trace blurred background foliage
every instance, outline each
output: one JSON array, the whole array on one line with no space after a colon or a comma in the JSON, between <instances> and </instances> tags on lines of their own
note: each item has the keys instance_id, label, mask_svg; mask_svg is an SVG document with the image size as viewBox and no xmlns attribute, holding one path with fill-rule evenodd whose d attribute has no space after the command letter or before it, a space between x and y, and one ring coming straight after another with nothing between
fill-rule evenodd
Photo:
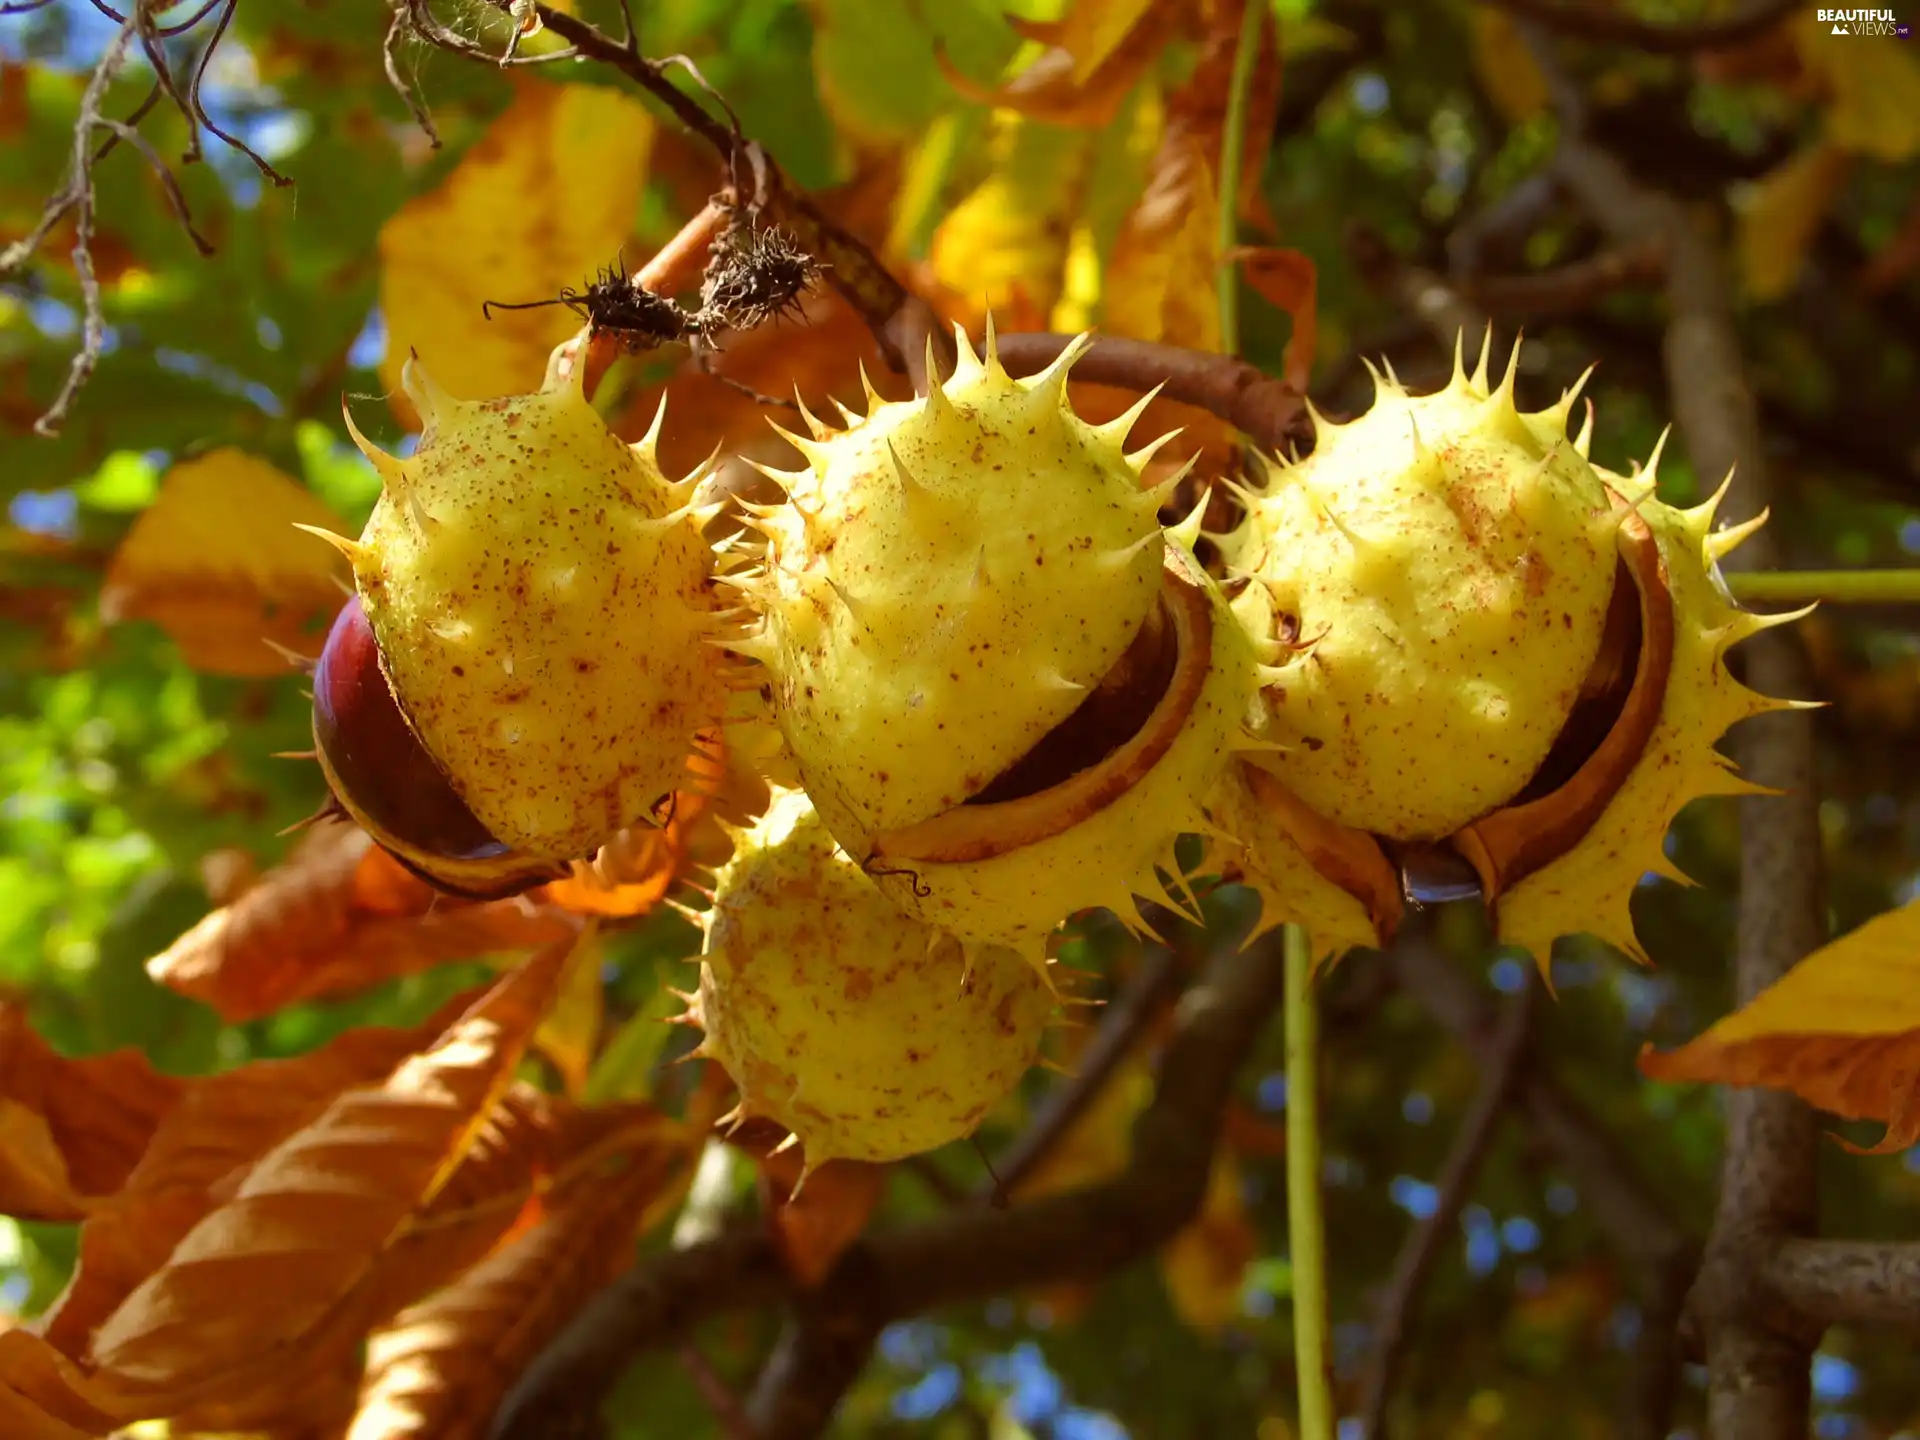
<instances>
[{"instance_id":1,"label":"blurred background foliage","mask_svg":"<svg viewBox=\"0 0 1920 1440\"><path fill-rule=\"evenodd\" d=\"M0 986L68 1054L136 1045L177 1074L301 1051L353 1023L413 1023L475 974L458 965L236 1027L153 983L143 966L210 908L235 866L266 869L323 794L314 768L271 757L308 743L300 678L198 673L157 625L102 616L102 575L172 464L236 446L298 478L355 529L377 494L373 473L346 444L338 397L385 393L379 236L396 209L437 185L525 84L610 84L593 66L547 67L532 82L418 46L402 52L446 144L431 150L382 75L380 0L320 6L241 5L208 79L208 110L295 182L280 189L223 146L180 174L197 222L218 253L200 258L132 153L99 166L97 251L111 332L103 361L58 440L30 434L76 344L77 294L58 232L45 263L0 291ZM1319 277L1315 400L1336 414L1368 403L1362 356L1387 355L1412 386L1436 382L1452 348L1409 298L1428 280L1489 298L1501 351L1526 324L1522 385L1540 405L1595 361L1596 461L1624 470L1664 428L1658 301L1633 285L1532 312L1493 304L1499 277L1554 273L1599 251L1595 227L1539 186L1556 127L1498 15L1469 4L1276 0L1285 61L1262 199L1274 239L1311 257ZM1862 77L1797 37L1800 11L1737 64L1589 47L1598 131L1646 178L1724 209L1747 292L1741 324L1782 489L1773 524L1794 567L1909 564L1920 547L1920 225L1913 45ZM1098 262L1142 177L1127 131L1187 61L1173 49L1096 132L1012 114L976 99L1023 43L1003 15L1057 16L1050 0L645 0L637 8L648 54L687 53L798 183L847 197L849 217L906 272L1098 324L1107 305ZM1287 1111L1277 1027L1250 1072L1223 1218L1210 1324L1178 1302L1179 1265L1135 1268L1082 1297L1022 1296L892 1329L841 1414L846 1434L1289 1437L1293 1407L1280 1131ZM1643 1318L1579 1186L1509 1124L1433 1277L1401 1383L1421 1436L1605 1436ZM1716 1188L1719 1124L1713 1093L1641 1082L1635 1052L1690 1037L1725 1010L1737 863L1732 805L1708 801L1682 818L1672 853L1700 888L1648 883L1635 904L1652 971L1577 939L1561 944L1540 1050L1682 1230L1704 1234ZM1326 1134L1336 1357L1347 1396L1367 1351L1372 1302L1409 1227L1435 1204L1434 1178L1477 1081L1475 1061L1364 953L1332 975ZM1834 928L1920 895L1920 651L1908 617L1861 606L1806 624L1830 708L1819 718ZM87 4L64 1L0 21L0 241L24 233L62 177L82 81L113 27ZM1833 1332L1813 1374L1822 1440L1863 1440L1920 1430L1920 1377L1902 1336ZM1920 1209L1920 1157L1863 1160L1827 1148L1822 1206L1835 1233L1909 1237ZM648 254L717 181L701 155L664 132L653 143L626 253ZM715 1434L699 1391L669 1356L638 1366L622 1395L625 1437ZM0 1222L0 1296L20 1314L46 1303L73 1261L71 1228ZM608 952L615 1010L647 1004L694 934L671 916L620 935ZM1488 950L1480 916L1446 910L1434 933L1456 966L1491 994L1522 984L1521 962ZM1244 353L1276 372L1291 326L1279 309L1246 299ZM741 1321L714 1338L722 1369L742 1379L771 1337L766 1321ZM1715 15L1712 0L1647 0L1626 8L1657 22ZM1092 142L1112 180L1062 187L1067 154ZM1703 1375L1688 1369L1676 1435L1697 1434ZM1673 456L1660 472L1675 501L1697 496L1704 480ZM926 1210L933 1194L908 1180L888 1191L888 1213ZM1093 227L1091 272L1056 243L1082 221ZM510 264L471 300L526 297ZM374 438L404 446L400 422L361 402ZM148 83L130 68L106 108L127 113ZM1099 927L1084 944L1095 968L1126 963ZM1808 186L1806 150L1836 144L1845 155ZM980 1180L965 1149L935 1161L959 1185ZM492 35L490 16L454 9L457 30ZM800 331L784 337L796 368L816 364ZM185 142L177 120L151 137L166 156Z\"/></svg>"}]
</instances>

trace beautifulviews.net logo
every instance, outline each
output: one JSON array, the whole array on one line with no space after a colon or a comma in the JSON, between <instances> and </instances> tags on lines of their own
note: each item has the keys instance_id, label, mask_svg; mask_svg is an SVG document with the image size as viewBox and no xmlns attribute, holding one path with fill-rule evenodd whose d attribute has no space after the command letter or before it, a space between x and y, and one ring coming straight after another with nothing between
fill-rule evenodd
<instances>
[{"instance_id":1,"label":"beautifulviews.net logo","mask_svg":"<svg viewBox=\"0 0 1920 1440\"><path fill-rule=\"evenodd\" d=\"M1831 25L1831 33L1836 35L1879 36L1907 39L1912 35L1912 25L1898 21L1893 10L1869 8L1822 8L1817 11L1818 22Z\"/></svg>"}]
</instances>

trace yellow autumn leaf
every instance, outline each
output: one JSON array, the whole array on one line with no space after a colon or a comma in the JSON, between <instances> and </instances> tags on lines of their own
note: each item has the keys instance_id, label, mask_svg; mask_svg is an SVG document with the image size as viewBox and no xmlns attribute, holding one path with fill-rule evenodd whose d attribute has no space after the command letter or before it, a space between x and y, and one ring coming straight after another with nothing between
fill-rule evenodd
<instances>
[{"instance_id":1,"label":"yellow autumn leaf","mask_svg":"<svg viewBox=\"0 0 1920 1440\"><path fill-rule=\"evenodd\" d=\"M1039 317L1038 329L1062 293L1069 237L1097 140L1093 134L1032 121L1011 112L996 113L988 145L989 169L984 179L951 210L934 235L929 259L934 277L973 305Z\"/></svg>"},{"instance_id":2,"label":"yellow autumn leaf","mask_svg":"<svg viewBox=\"0 0 1920 1440\"><path fill-rule=\"evenodd\" d=\"M1075 0L1068 12L1051 30L1048 38L1072 58L1072 75L1075 83L1084 85L1092 74L1116 51L1124 40L1161 0Z\"/></svg>"},{"instance_id":3,"label":"yellow autumn leaf","mask_svg":"<svg viewBox=\"0 0 1920 1440\"><path fill-rule=\"evenodd\" d=\"M341 533L349 528L321 499L268 463L237 448L223 448L171 467L156 499L138 518L114 555L102 587L101 616L110 623L144 619L154 622L178 644L187 663L203 673L243 676L287 675L288 661L274 645L309 655L318 654L326 620L339 608L350 574L341 556L329 546L293 527L298 523Z\"/></svg>"},{"instance_id":4,"label":"yellow autumn leaf","mask_svg":"<svg viewBox=\"0 0 1920 1440\"><path fill-rule=\"evenodd\" d=\"M1842 149L1895 165L1920 153L1920 62L1911 46L1886 36L1832 35L1830 25L1821 24L1810 7L1794 32L1802 64L1822 85L1828 94L1825 122L1826 138Z\"/></svg>"},{"instance_id":5,"label":"yellow autumn leaf","mask_svg":"<svg viewBox=\"0 0 1920 1440\"><path fill-rule=\"evenodd\" d=\"M1738 203L1738 252L1744 285L1751 297L1762 302L1776 299L1790 290L1797 279L1810 246L1850 166L1851 155L1830 141L1810 143L1747 190Z\"/></svg>"},{"instance_id":6,"label":"yellow autumn leaf","mask_svg":"<svg viewBox=\"0 0 1920 1440\"><path fill-rule=\"evenodd\" d=\"M638 101L608 88L522 80L517 98L436 188L405 205L382 226L380 299L389 334L381 371L402 421L417 422L399 387L399 371L411 350L452 394L474 398L526 392L540 384L550 349L579 330L579 319L563 307L494 312L490 321L481 314L483 301L522 302L556 297L564 287L582 288L597 270L614 263L634 226L655 132L653 119Z\"/></svg>"},{"instance_id":7,"label":"yellow autumn leaf","mask_svg":"<svg viewBox=\"0 0 1920 1440\"><path fill-rule=\"evenodd\" d=\"M1897 1152L1920 1140L1920 901L1882 914L1810 954L1773 985L1689 1043L1672 1052L1643 1051L1641 1071L1657 1080L1782 1088L1841 1118L1884 1121L1889 1129L1873 1153Z\"/></svg>"},{"instance_id":8,"label":"yellow autumn leaf","mask_svg":"<svg viewBox=\"0 0 1920 1440\"><path fill-rule=\"evenodd\" d=\"M1118 335L1214 351L1221 345L1217 282L1221 265L1220 208L1224 202L1238 209L1248 171L1223 182L1218 171L1245 9L1260 0L1235 0L1214 6L1194 70L1166 100L1166 124L1143 191L1121 228L1106 275L1106 328ZM1272 26L1262 25L1250 92L1249 149L1257 176L1278 95L1280 61Z\"/></svg>"},{"instance_id":9,"label":"yellow autumn leaf","mask_svg":"<svg viewBox=\"0 0 1920 1440\"><path fill-rule=\"evenodd\" d=\"M557 992L555 1000L533 1037L532 1048L546 1058L563 1081L566 1095L576 1100L582 1098L598 1044L604 1017L604 993L602 984L600 945L591 938L580 945Z\"/></svg>"},{"instance_id":10,"label":"yellow autumn leaf","mask_svg":"<svg viewBox=\"0 0 1920 1440\"><path fill-rule=\"evenodd\" d=\"M1259 1254L1259 1241L1248 1215L1242 1193L1239 1167L1233 1152L1222 1147L1211 1170L1206 1197L1198 1217L1179 1232L1160 1255L1160 1270L1174 1310L1187 1326L1204 1334L1215 1334L1242 1315L1242 1286L1247 1267Z\"/></svg>"},{"instance_id":11,"label":"yellow autumn leaf","mask_svg":"<svg viewBox=\"0 0 1920 1440\"><path fill-rule=\"evenodd\" d=\"M1510 122L1521 123L1543 113L1549 103L1545 79L1509 14L1491 6L1473 6L1470 13L1471 62L1477 79L1497 110Z\"/></svg>"},{"instance_id":12,"label":"yellow autumn leaf","mask_svg":"<svg viewBox=\"0 0 1920 1440\"><path fill-rule=\"evenodd\" d=\"M1129 216L1114 250L1106 281L1105 327L1117 335L1211 351L1220 348L1219 315L1214 285L1220 262L1217 214L1218 198L1212 163L1196 137L1170 130L1157 157L1148 189Z\"/></svg>"}]
</instances>

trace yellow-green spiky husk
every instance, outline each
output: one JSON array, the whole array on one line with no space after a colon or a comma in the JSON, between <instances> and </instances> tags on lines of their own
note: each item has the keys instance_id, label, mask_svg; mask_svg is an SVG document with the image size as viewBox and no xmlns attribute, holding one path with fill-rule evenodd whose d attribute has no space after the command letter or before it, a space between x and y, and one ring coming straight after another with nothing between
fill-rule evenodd
<instances>
[{"instance_id":1,"label":"yellow-green spiky husk","mask_svg":"<svg viewBox=\"0 0 1920 1440\"><path fill-rule=\"evenodd\" d=\"M1351 949L1379 946L1381 938L1361 901L1315 871L1311 861L1285 829L1264 812L1242 773L1241 765L1261 763L1249 758L1223 776L1206 807L1209 818L1206 869L1217 871L1230 863L1237 865L1243 883L1256 892L1263 905L1249 941L1284 923L1298 925L1306 932L1315 962L1328 961Z\"/></svg>"},{"instance_id":2,"label":"yellow-green spiky husk","mask_svg":"<svg viewBox=\"0 0 1920 1440\"><path fill-rule=\"evenodd\" d=\"M1498 388L1457 368L1450 386L1418 397L1382 379L1373 408L1346 426L1319 421L1314 452L1298 465L1279 466L1223 549L1232 571L1253 576L1234 607L1257 639L1268 641L1290 621L1304 648L1271 657L1261 736L1287 747L1273 768L1315 810L1346 825L1403 840L1440 839L1511 798L1539 768L1570 712L1598 651L1616 570L1615 518L1601 479L1564 433L1565 407L1525 416L1515 408L1512 371Z\"/></svg>"},{"instance_id":3,"label":"yellow-green spiky husk","mask_svg":"<svg viewBox=\"0 0 1920 1440\"><path fill-rule=\"evenodd\" d=\"M1078 346L1041 377L1016 382L990 353L982 364L962 335L956 373L920 400L873 404L849 429L792 438L810 463L798 473L771 472L791 498L757 519L767 538L764 566L738 580L765 623L740 649L770 668L775 711L812 796L843 845L860 854L875 833L925 821L975 796L1071 714L1125 651L1156 601L1162 564L1156 497L1140 488L1144 456L1127 458L1121 444L1130 421L1096 429L1079 421L1066 398L1066 375Z\"/></svg>"},{"instance_id":4,"label":"yellow-green spiky husk","mask_svg":"<svg viewBox=\"0 0 1920 1440\"><path fill-rule=\"evenodd\" d=\"M1736 681L1724 663L1730 647L1762 630L1803 617L1806 611L1764 617L1737 607L1719 574L1717 561L1758 527L1756 523L1715 533L1712 521L1726 488L1698 507L1679 510L1656 499L1657 455L1632 478L1601 471L1614 487L1630 497L1658 540L1674 603L1674 653L1668 687L1655 729L1638 764L1577 847L1502 894L1495 909L1499 942L1525 948L1544 966L1556 936L1588 932L1645 964L1649 959L1637 940L1629 902L1641 877L1651 872L1683 884L1693 883L1667 858L1663 842L1676 815L1697 797L1771 793L1742 778L1715 743L1741 719L1801 705L1757 694Z\"/></svg>"},{"instance_id":5,"label":"yellow-green spiky husk","mask_svg":"<svg viewBox=\"0 0 1920 1440\"><path fill-rule=\"evenodd\" d=\"M1257 761L1325 818L1395 840L1440 841L1514 802L1552 746L1597 655L1622 553L1618 494L1657 539L1675 625L1671 665L1652 735L1623 782L1576 843L1492 897L1498 940L1530 950L1544 966L1556 936L1589 932L1644 961L1629 912L1630 895L1648 871L1685 881L1663 853L1670 822L1695 797L1753 792L1714 745L1736 720L1793 705L1748 692L1727 673L1723 656L1739 639L1796 616L1758 617L1735 606L1717 572L1717 561L1760 522L1712 533L1715 500L1681 512L1656 497L1659 450L1630 478L1588 463L1591 419L1571 438L1566 428L1578 385L1547 411L1523 414L1513 402L1518 349L1502 383L1489 385L1485 352L1471 377L1457 358L1451 384L1433 396L1409 396L1392 378L1378 379L1375 407L1344 427L1319 421L1315 453L1304 463L1278 467L1266 491L1250 497L1248 520L1221 544L1232 573L1248 582L1234 605L1265 661L1256 730L1278 747ZM1343 905L1297 875L1298 847L1239 790L1227 787L1211 807L1225 836L1216 853L1239 852L1274 921L1301 922L1330 948L1374 943L1361 905Z\"/></svg>"},{"instance_id":6,"label":"yellow-green spiky husk","mask_svg":"<svg viewBox=\"0 0 1920 1440\"><path fill-rule=\"evenodd\" d=\"M776 788L765 816L737 836L735 856L719 873L709 914L695 1018L707 1032L699 1052L718 1060L740 1088L739 1115L771 1117L797 1136L809 1168L834 1157L886 1163L966 1137L1034 1062L1054 1002L1037 975L1012 952L990 948L969 949L899 912L837 847L804 792Z\"/></svg>"},{"instance_id":7,"label":"yellow-green spiky husk","mask_svg":"<svg viewBox=\"0 0 1920 1440\"><path fill-rule=\"evenodd\" d=\"M670 484L655 461L653 438L629 447L609 430L583 396L579 367L530 394L478 401L456 400L437 388L415 359L403 371L404 386L425 423L419 448L400 462L353 435L381 475L384 490L358 545L347 547L391 689L411 727L466 804L495 837L530 855L563 859L585 856L622 827L645 822L655 804L682 782L696 732L718 721L727 694L700 520L690 500L695 477Z\"/></svg>"},{"instance_id":8,"label":"yellow-green spiky husk","mask_svg":"<svg viewBox=\"0 0 1920 1440\"><path fill-rule=\"evenodd\" d=\"M1178 839L1208 826L1201 801L1214 791L1243 743L1243 727L1254 693L1257 662L1246 632L1235 623L1223 593L1191 557L1190 538L1169 534L1168 541L1188 578L1201 587L1213 612L1213 655L1203 689L1179 734L1158 762L1107 807L1060 833L991 858L965 863L918 864L902 859L898 871L874 872L879 885L905 909L971 940L1015 948L1044 970L1047 938L1071 913L1095 907L1108 908L1139 935L1152 933L1134 897L1161 903L1202 923L1173 850Z\"/></svg>"}]
</instances>

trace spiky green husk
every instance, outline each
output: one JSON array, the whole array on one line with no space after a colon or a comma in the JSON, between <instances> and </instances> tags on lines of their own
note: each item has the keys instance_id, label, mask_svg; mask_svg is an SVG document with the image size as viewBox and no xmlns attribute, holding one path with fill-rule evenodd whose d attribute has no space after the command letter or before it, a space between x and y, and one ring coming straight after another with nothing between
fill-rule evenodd
<instances>
[{"instance_id":1,"label":"spiky green husk","mask_svg":"<svg viewBox=\"0 0 1920 1440\"><path fill-rule=\"evenodd\" d=\"M1630 499L1657 539L1674 604L1674 655L1658 722L1637 765L1577 847L1508 889L1495 906L1498 941L1528 950L1544 968L1555 937L1579 932L1594 935L1644 964L1649 960L1637 939L1629 903L1640 879L1650 872L1683 884L1694 883L1666 857L1664 838L1678 813L1698 797L1773 793L1744 779L1716 743L1736 721L1775 711L1811 707L1758 694L1739 683L1725 667L1726 652L1759 631L1800 619L1813 608L1779 615L1758 615L1737 607L1720 576L1717 561L1760 527L1765 515L1735 527L1714 531L1714 515L1728 487L1693 509L1675 509L1656 498L1659 450L1632 478L1600 471L1609 484Z\"/></svg>"},{"instance_id":2,"label":"spiky green husk","mask_svg":"<svg viewBox=\"0 0 1920 1440\"><path fill-rule=\"evenodd\" d=\"M1209 819L1206 869L1218 871L1231 864L1239 869L1241 881L1258 894L1263 908L1249 940L1283 924L1300 925L1306 933L1316 962L1329 960L1350 949L1376 947L1382 941L1362 902L1316 871L1309 857L1252 793L1241 767L1237 765L1224 775L1206 804ZM1241 764L1262 763L1251 759Z\"/></svg>"},{"instance_id":3,"label":"spiky green husk","mask_svg":"<svg viewBox=\"0 0 1920 1440\"><path fill-rule=\"evenodd\" d=\"M735 578L765 622L739 649L770 667L775 712L810 791L841 842L859 854L873 835L940 815L976 795L1072 713L1120 658L1157 600L1161 561L1156 495L1140 488L1147 451L1127 457L1121 445L1134 414L1099 429L1080 422L1067 400L1066 380L1078 343L1042 376L1012 381L992 353L978 360L962 334L955 374L923 399L888 404L873 397L868 415L837 432L812 420L814 438L789 437L810 462L801 472L770 472L791 497L787 504L758 511L754 522L767 534L764 564Z\"/></svg>"},{"instance_id":4,"label":"spiky green husk","mask_svg":"<svg viewBox=\"0 0 1920 1440\"><path fill-rule=\"evenodd\" d=\"M726 702L725 657L711 642L722 633L709 592L709 556L690 497L696 477L670 484L656 462L652 437L631 447L612 434L583 396L578 369L530 394L473 402L446 396L413 359L402 380L425 425L420 446L405 462L384 454L354 431L354 439L378 470L385 487L358 545L345 544L395 698L422 744L478 819L500 840L531 855L563 859L587 855L616 830L646 821L653 806L682 782L697 730L715 724Z\"/></svg>"},{"instance_id":5,"label":"spiky green husk","mask_svg":"<svg viewBox=\"0 0 1920 1440\"><path fill-rule=\"evenodd\" d=\"M1408 397L1390 377L1379 382L1375 409L1346 427L1324 424L1312 459L1281 470L1266 493L1249 496L1249 521L1222 543L1234 573L1250 579L1235 610L1263 644L1282 614L1299 618L1298 654L1262 671L1268 705L1259 730L1286 747L1257 761L1324 817L1399 839L1442 839L1511 803L1550 749L1597 654L1622 548L1624 514L1642 518L1656 540L1673 613L1673 652L1653 731L1628 773L1578 840L1491 897L1498 940L1529 950L1544 967L1556 937L1588 932L1644 962L1629 910L1632 893L1649 871L1687 883L1665 855L1664 839L1677 812L1699 796L1756 793L1715 745L1735 721L1798 704L1757 695L1734 681L1723 660L1732 644L1796 615L1760 616L1738 609L1718 575L1716 562L1765 520L1713 532L1718 496L1690 511L1671 508L1656 497L1660 448L1629 477L1587 463L1592 416L1571 439L1565 426L1579 386L1549 410L1523 415L1513 404L1514 370L1489 387L1485 352L1471 378L1457 356L1452 383L1436 396ZM1224 787L1211 808L1224 834L1215 854L1237 853L1267 905L1267 920L1303 923L1321 951L1375 943L1361 902L1325 893L1323 878L1298 872L1299 847L1241 788ZM1632 509L1614 509L1609 488Z\"/></svg>"},{"instance_id":6,"label":"spiky green husk","mask_svg":"<svg viewBox=\"0 0 1920 1440\"><path fill-rule=\"evenodd\" d=\"M1179 837L1209 828L1201 801L1215 790L1245 740L1242 729L1254 694L1257 661L1248 635L1234 620L1224 595L1191 556L1192 533L1169 532L1170 561L1204 594L1212 616L1212 655L1204 686L1174 741L1157 763L1107 806L1058 834L977 862L924 864L902 859L874 872L878 884L903 908L973 942L1014 947L1044 972L1048 937L1069 914L1095 907L1109 908L1139 935L1152 933L1135 900L1144 896L1202 922L1174 853Z\"/></svg>"},{"instance_id":7,"label":"spiky green husk","mask_svg":"<svg viewBox=\"0 0 1920 1440\"><path fill-rule=\"evenodd\" d=\"M804 792L776 788L765 817L736 835L736 854L717 876L693 1018L707 1031L699 1052L718 1060L741 1090L738 1116L776 1119L796 1136L810 1168L835 1157L885 1163L966 1137L1035 1061L1053 1002L1033 969L1006 949L964 948L952 938L901 914L839 849Z\"/></svg>"},{"instance_id":8,"label":"spiky green husk","mask_svg":"<svg viewBox=\"0 0 1920 1440\"><path fill-rule=\"evenodd\" d=\"M1344 427L1316 418L1316 446L1307 461L1276 467L1267 490L1252 496L1246 522L1222 544L1230 572L1253 577L1234 607L1256 638L1298 640L1264 672L1265 712L1256 729L1287 749L1273 768L1315 810L1346 825L1403 840L1440 838L1511 799L1538 769L1571 711L1597 654L1616 571L1615 518L1600 478L1564 430L1573 392L1550 411L1525 416L1515 408L1512 369L1498 387L1488 388L1484 358L1471 378L1458 363L1450 386L1431 396L1411 396L1391 379L1379 379L1374 407Z\"/></svg>"}]
</instances>

